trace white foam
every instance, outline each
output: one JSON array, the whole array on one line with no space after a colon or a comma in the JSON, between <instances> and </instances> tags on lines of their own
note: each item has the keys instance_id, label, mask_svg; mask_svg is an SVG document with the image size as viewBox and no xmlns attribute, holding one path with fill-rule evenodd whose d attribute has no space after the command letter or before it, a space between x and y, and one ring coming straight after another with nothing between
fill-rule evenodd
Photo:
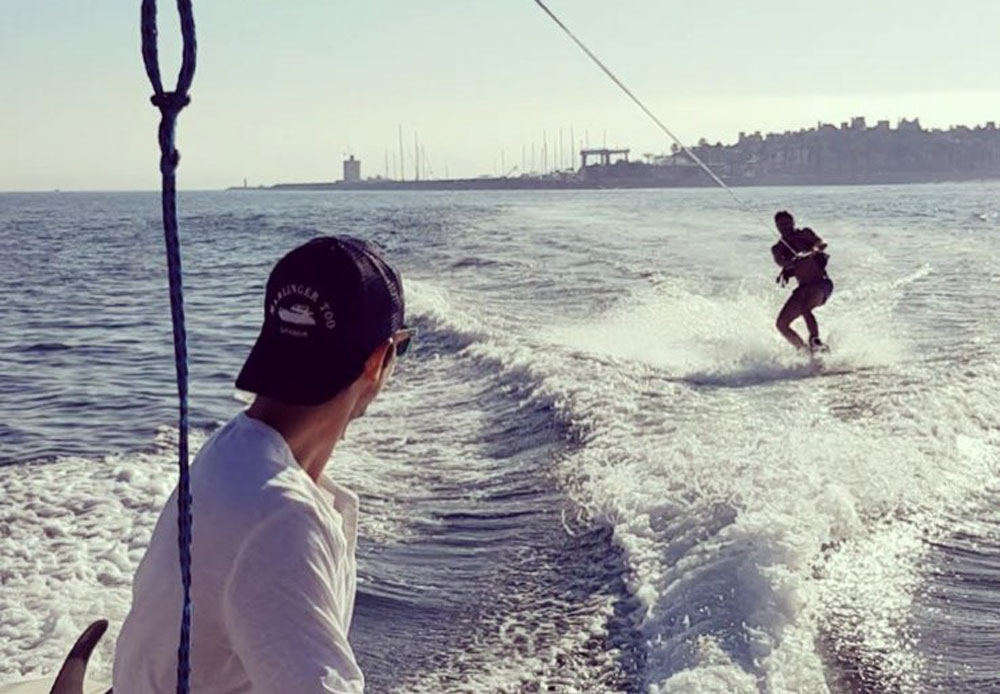
<instances>
[{"instance_id":1,"label":"white foam","mask_svg":"<svg viewBox=\"0 0 1000 694\"><path fill-rule=\"evenodd\" d=\"M538 396L552 400L581 431L583 449L563 462L564 478L586 506L612 523L631 566L630 588L645 606L639 622L647 641L647 683L651 692L722 691L827 692L822 638L833 629L833 639L857 647L855 657L877 659L883 681L914 692L919 661L902 626L914 589L923 535L934 530L933 516L943 508L964 504L993 472L1000 442L992 429L1000 422L990 394L1000 382L999 369L958 384L916 360L908 330L895 311L903 288L929 274L926 268L845 296L821 310L820 321L834 336L835 353L823 360L845 375L814 380L771 327L781 298L744 287L727 294L701 296L680 280L643 290L595 320L552 327L538 344L496 336L468 347L470 356L496 361L542 384Z\"/></svg>"},{"instance_id":2,"label":"white foam","mask_svg":"<svg viewBox=\"0 0 1000 694\"><path fill-rule=\"evenodd\" d=\"M130 605L132 574L146 547L155 519L174 485L175 464L172 452L111 456L99 460L64 458L48 463L0 467L0 493L5 501L0 513L0 580L5 588L0 594L1 629L0 682L54 674L84 627L96 618L109 618L111 626L92 656L90 672L97 678L110 679L110 664L116 632ZM201 437L195 434L192 442L197 446Z\"/></svg>"},{"instance_id":3,"label":"white foam","mask_svg":"<svg viewBox=\"0 0 1000 694\"><path fill-rule=\"evenodd\" d=\"M570 349L647 363L677 377L738 385L813 374L806 361L794 353L773 327L777 313L787 294L769 290L768 286L741 284L709 296L693 281L675 278L642 290L617 305L597 322L562 326L549 330L547 338ZM929 267L920 272L891 282L870 282L867 286L834 293L837 301L816 311L822 333L832 345L833 353L822 358L827 367L836 370L893 365L908 356L906 328L892 315L901 287L929 273ZM804 325L799 321L792 326L805 336Z\"/></svg>"},{"instance_id":4,"label":"white foam","mask_svg":"<svg viewBox=\"0 0 1000 694\"><path fill-rule=\"evenodd\" d=\"M614 608L608 595L583 602L565 602L549 600L540 611L546 615L533 623L525 623L523 612L504 619L495 625L496 635L490 634L451 656L452 661L447 669L423 672L395 685L392 691L397 694L437 694L441 692L457 692L501 694L521 694L527 691L550 691L568 694L586 694L597 691L618 691L610 687L602 688L597 678L616 672L618 651L604 648L607 622L612 616ZM554 616L557 622L545 622Z\"/></svg>"}]
</instances>

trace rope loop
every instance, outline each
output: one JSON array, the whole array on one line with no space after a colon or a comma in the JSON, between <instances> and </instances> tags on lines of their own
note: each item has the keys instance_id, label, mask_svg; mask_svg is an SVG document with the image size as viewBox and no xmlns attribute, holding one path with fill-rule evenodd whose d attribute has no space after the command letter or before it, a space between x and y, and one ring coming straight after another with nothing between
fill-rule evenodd
<instances>
[{"instance_id":1,"label":"rope loop","mask_svg":"<svg viewBox=\"0 0 1000 694\"><path fill-rule=\"evenodd\" d=\"M156 95L164 93L160 75L157 40L158 34L156 19L157 11L156 0L142 0L141 13L142 54L146 71ZM195 70L197 45L191 0L177 0L183 43L182 62L175 91L179 94L186 94L190 87Z\"/></svg>"}]
</instances>

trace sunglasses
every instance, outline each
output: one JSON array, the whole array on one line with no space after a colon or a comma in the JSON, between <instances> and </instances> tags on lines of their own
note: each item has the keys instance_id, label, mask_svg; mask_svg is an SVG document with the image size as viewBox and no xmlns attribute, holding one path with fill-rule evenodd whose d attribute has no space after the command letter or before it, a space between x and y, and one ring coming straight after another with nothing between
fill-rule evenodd
<instances>
[{"instance_id":1,"label":"sunglasses","mask_svg":"<svg viewBox=\"0 0 1000 694\"><path fill-rule=\"evenodd\" d=\"M403 327L394 334L390 339L390 344L395 346L395 354L401 357L408 351L411 341L416 337L418 330L414 328Z\"/></svg>"}]
</instances>

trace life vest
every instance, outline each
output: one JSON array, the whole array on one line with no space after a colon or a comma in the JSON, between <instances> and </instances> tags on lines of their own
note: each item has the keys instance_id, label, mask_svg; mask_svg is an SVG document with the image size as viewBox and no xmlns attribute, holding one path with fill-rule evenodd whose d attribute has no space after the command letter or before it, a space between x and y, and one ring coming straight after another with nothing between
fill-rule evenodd
<instances>
[{"instance_id":1,"label":"life vest","mask_svg":"<svg viewBox=\"0 0 1000 694\"><path fill-rule=\"evenodd\" d=\"M821 240L811 229L799 230L788 239L780 240L771 247L772 256L776 264L784 268L788 268L803 259L796 258L794 253L806 251L814 247ZM825 270L830 257L825 252L819 251L811 256L818 264L821 269Z\"/></svg>"}]
</instances>

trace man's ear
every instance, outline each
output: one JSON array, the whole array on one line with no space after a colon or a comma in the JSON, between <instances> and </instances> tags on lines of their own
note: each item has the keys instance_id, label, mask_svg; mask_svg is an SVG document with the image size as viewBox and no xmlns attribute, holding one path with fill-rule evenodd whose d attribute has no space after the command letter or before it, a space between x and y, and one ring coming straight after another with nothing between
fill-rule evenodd
<instances>
[{"instance_id":1,"label":"man's ear","mask_svg":"<svg viewBox=\"0 0 1000 694\"><path fill-rule=\"evenodd\" d=\"M362 376L372 382L378 382L387 357L387 351L393 347L389 342L385 342L376 347L366 360L363 371Z\"/></svg>"}]
</instances>

